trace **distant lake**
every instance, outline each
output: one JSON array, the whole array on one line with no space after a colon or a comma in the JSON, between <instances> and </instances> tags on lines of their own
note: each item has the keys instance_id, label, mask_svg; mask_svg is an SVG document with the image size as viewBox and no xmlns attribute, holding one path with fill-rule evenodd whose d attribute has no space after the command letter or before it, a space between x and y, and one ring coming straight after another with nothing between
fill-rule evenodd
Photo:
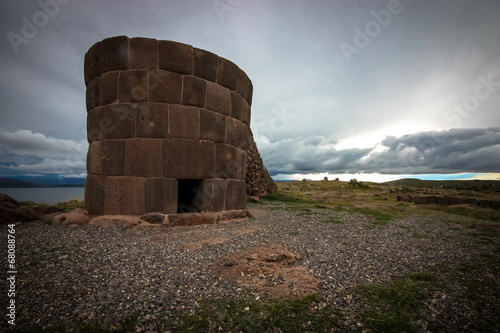
<instances>
[{"instance_id":1,"label":"distant lake","mask_svg":"<svg viewBox=\"0 0 500 333\"><path fill-rule=\"evenodd\" d=\"M0 188L0 193L3 193L18 201L32 201L38 203L43 203L51 205L77 198L78 199L84 199L84 195L85 187L54 187L50 188Z\"/></svg>"}]
</instances>

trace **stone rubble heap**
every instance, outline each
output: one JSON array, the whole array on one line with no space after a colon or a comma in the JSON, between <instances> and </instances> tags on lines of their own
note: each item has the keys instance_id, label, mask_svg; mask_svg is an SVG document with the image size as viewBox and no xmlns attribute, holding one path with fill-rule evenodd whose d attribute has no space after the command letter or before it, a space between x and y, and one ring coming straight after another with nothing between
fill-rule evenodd
<instances>
[{"instance_id":1,"label":"stone rubble heap","mask_svg":"<svg viewBox=\"0 0 500 333\"><path fill-rule=\"evenodd\" d=\"M246 188L247 194L251 197L259 198L278 189L265 166L264 167L263 161L259 152L251 130L250 129L249 137L249 145L246 151L248 157L246 177Z\"/></svg>"}]
</instances>

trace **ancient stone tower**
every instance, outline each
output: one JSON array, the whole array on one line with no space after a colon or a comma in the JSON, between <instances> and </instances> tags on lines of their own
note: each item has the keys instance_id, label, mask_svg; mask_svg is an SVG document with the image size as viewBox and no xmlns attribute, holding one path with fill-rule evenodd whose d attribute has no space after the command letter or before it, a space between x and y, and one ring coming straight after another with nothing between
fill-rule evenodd
<instances>
[{"instance_id":1,"label":"ancient stone tower","mask_svg":"<svg viewBox=\"0 0 500 333\"><path fill-rule=\"evenodd\" d=\"M184 44L170 41L120 36L102 40L91 47L85 55L85 83L87 87L87 126L89 146L87 165L88 174L85 192L86 208L90 214L125 214L136 215L152 212L171 213L216 211L245 209L247 199L245 181L247 158L245 151L248 143L253 84L246 74L230 61L207 51Z\"/></svg>"}]
</instances>

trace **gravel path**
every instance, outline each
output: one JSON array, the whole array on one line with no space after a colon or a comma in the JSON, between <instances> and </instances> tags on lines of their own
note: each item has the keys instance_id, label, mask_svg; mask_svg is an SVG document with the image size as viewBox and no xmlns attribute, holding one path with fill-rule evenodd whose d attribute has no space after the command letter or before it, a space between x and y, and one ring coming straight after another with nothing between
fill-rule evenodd
<instances>
[{"instance_id":1,"label":"gravel path","mask_svg":"<svg viewBox=\"0 0 500 333\"><path fill-rule=\"evenodd\" d=\"M248 295L248 291L235 283L219 279L213 269L212 264L225 255L250 247L277 243L286 245L304 258L300 264L305 266L316 276L324 280L321 286L321 294L326 303L345 312L344 321L345 326L357 325L354 313L362 304L351 294L358 285L387 280L411 272L419 272L431 266L472 262L488 251L499 248L499 242L478 245L477 237L465 237L471 233L476 233L475 229L464 229L449 222L447 215L412 216L390 222L387 226L374 226L369 218L360 214L337 213L319 209L309 209L294 211L279 209L268 209L268 215L260 219L234 222L220 225L169 229L154 227L132 230L116 228L72 228L48 225L42 222L22 223L16 227L17 253L17 327L35 325L46 326L78 318L84 321L110 321L117 322L127 314L134 312L140 316L139 331L154 330L155 322L173 309L194 309L202 298L211 297L225 298ZM194 242L205 242L199 249L187 250L181 245ZM6 237L2 236L2 263L6 255ZM320 222L332 218L345 222L340 224ZM0 328L5 329L7 323L3 319ZM4 235L8 227L2 226Z\"/></svg>"}]
</instances>

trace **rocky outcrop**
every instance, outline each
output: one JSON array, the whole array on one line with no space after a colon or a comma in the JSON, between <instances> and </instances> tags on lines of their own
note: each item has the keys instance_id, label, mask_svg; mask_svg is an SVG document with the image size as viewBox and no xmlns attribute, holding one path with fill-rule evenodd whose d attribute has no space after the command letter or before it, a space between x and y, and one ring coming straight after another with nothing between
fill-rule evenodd
<instances>
[{"instance_id":1,"label":"rocky outcrop","mask_svg":"<svg viewBox=\"0 0 500 333\"><path fill-rule=\"evenodd\" d=\"M247 150L248 160L246 178L246 191L249 196L260 198L266 194L277 190L277 187L263 163L251 130L250 129L249 145Z\"/></svg>"},{"instance_id":2,"label":"rocky outcrop","mask_svg":"<svg viewBox=\"0 0 500 333\"><path fill-rule=\"evenodd\" d=\"M24 206L16 200L5 194L0 193L0 223L12 223L22 221L29 221L41 219L44 215L60 211L62 211L56 207L50 206Z\"/></svg>"}]
</instances>

